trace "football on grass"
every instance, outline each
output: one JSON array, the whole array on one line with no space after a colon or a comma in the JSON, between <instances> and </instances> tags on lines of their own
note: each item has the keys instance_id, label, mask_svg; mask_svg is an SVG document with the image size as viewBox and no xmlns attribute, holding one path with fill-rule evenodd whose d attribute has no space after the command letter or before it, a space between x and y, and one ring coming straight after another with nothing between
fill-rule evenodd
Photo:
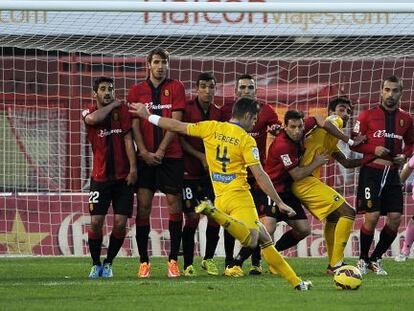
<instances>
[{"instance_id":1,"label":"football on grass","mask_svg":"<svg viewBox=\"0 0 414 311\"><path fill-rule=\"evenodd\" d=\"M346 265L339 268L335 271L334 277L334 281L335 285L338 289L347 290L354 290L358 289L361 285L362 281L362 276L359 269L353 266L349 265Z\"/></svg>"}]
</instances>

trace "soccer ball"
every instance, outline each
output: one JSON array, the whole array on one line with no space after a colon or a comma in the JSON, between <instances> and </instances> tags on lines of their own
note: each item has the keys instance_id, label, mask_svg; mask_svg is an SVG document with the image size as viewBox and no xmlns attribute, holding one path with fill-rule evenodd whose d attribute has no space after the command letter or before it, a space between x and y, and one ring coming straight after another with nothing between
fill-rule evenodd
<instances>
[{"instance_id":1,"label":"soccer ball","mask_svg":"<svg viewBox=\"0 0 414 311\"><path fill-rule=\"evenodd\" d=\"M344 265L336 270L334 276L334 282L337 289L348 290L357 290L360 286L362 282L362 277L361 273L359 269L353 266L349 265Z\"/></svg>"}]
</instances>

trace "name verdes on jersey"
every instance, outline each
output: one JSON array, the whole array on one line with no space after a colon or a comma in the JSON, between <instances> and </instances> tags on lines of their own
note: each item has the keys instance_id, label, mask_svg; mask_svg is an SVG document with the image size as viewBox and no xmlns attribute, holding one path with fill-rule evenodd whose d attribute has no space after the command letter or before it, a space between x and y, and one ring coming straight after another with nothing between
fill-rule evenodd
<instances>
[{"instance_id":1,"label":"name verdes on jersey","mask_svg":"<svg viewBox=\"0 0 414 311\"><path fill-rule=\"evenodd\" d=\"M239 145L240 141L238 138L224 135L224 134L218 132L214 132L214 138L217 140L232 144L236 146Z\"/></svg>"}]
</instances>

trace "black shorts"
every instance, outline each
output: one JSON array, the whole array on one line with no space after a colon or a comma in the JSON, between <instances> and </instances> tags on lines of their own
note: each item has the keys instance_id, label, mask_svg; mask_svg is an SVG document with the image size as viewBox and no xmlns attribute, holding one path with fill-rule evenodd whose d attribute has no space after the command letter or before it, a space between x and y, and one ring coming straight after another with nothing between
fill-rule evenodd
<instances>
[{"instance_id":1,"label":"black shorts","mask_svg":"<svg viewBox=\"0 0 414 311\"><path fill-rule=\"evenodd\" d=\"M102 182L97 182L91 179L88 206L89 211L91 215L106 215L112 201L113 214L125 215L129 217L132 217L133 208L134 190L133 186L128 186L126 180L118 180Z\"/></svg>"},{"instance_id":2,"label":"black shorts","mask_svg":"<svg viewBox=\"0 0 414 311\"><path fill-rule=\"evenodd\" d=\"M202 200L208 199L213 203L215 198L213 188L211 182L209 178L204 178L197 180L184 180L184 185L182 191L183 191L182 202L183 212L186 214L195 212L195 208L199 205Z\"/></svg>"},{"instance_id":3,"label":"black shorts","mask_svg":"<svg viewBox=\"0 0 414 311\"><path fill-rule=\"evenodd\" d=\"M247 180L250 186L250 192L253 198L259 218L265 216L265 213L266 201L262 198L267 197L266 195L257 184L255 178L253 177L248 177L248 179Z\"/></svg>"},{"instance_id":4,"label":"black shorts","mask_svg":"<svg viewBox=\"0 0 414 311\"><path fill-rule=\"evenodd\" d=\"M138 160L137 165L137 171L138 177L137 184L137 188L145 188L150 190L154 192L158 190L166 194L171 194L175 195L180 193L182 191L183 183L183 178L184 170L183 159L164 158L162 161L162 164L155 166L148 166L143 160Z\"/></svg>"},{"instance_id":5,"label":"black shorts","mask_svg":"<svg viewBox=\"0 0 414 311\"><path fill-rule=\"evenodd\" d=\"M360 168L359 178L357 200L357 213L374 212L380 211L382 216L390 212L394 212L403 213L403 200L402 185L400 179L398 170L389 170L388 172L384 169L378 169L365 166ZM381 188L381 181L386 182Z\"/></svg>"},{"instance_id":6,"label":"black shorts","mask_svg":"<svg viewBox=\"0 0 414 311\"><path fill-rule=\"evenodd\" d=\"M289 217L287 214L280 212L274 201L270 199L264 192L260 199L260 205L265 207L264 210L264 216L276 218L277 222L291 220L295 220L308 219L305 212L299 199L290 191L278 193L283 202L291 207L297 214L293 217Z\"/></svg>"}]
</instances>

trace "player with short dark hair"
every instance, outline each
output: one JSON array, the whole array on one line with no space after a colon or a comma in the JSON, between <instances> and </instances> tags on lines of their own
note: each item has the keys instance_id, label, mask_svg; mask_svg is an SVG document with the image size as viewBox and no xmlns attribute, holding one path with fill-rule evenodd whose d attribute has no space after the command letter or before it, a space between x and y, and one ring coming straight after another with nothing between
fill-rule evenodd
<instances>
[{"instance_id":1,"label":"player with short dark hair","mask_svg":"<svg viewBox=\"0 0 414 311\"><path fill-rule=\"evenodd\" d=\"M204 146L202 140L196 137L180 136L182 146L184 151L184 175L183 198L183 210L185 217L185 223L182 236L184 264L184 276L196 276L196 271L193 266L194 250L194 236L199 223L199 214L195 213L195 208L200 204L202 200L209 199L214 202L214 194L208 172L208 167L205 154ZM202 72L198 77L196 81L196 92L197 96L193 99L187 102L184 113L183 120L185 122L194 123L206 120L221 120L221 110L213 104L216 87L216 80L213 74L206 72ZM213 259L219 239L219 234L220 226L211 219L208 219L206 234L206 248L204 257L202 261L202 267L210 275L218 275L218 269Z\"/></svg>"},{"instance_id":2,"label":"player with short dark hair","mask_svg":"<svg viewBox=\"0 0 414 311\"><path fill-rule=\"evenodd\" d=\"M182 213L181 196L183 181L183 153L179 139L175 133L164 131L159 127L155 127L146 120L133 119L133 132L138 151L138 158L137 165L139 173L137 184L137 193L138 207L136 219L136 237L140 258L139 270L137 276L141 278L150 277L151 267L148 254L148 243L150 228L150 216L154 194L158 190L165 193L169 212L170 251L167 266L167 273L169 277L180 277L180 272L177 260L181 240L182 228ZM168 79L167 75L169 66L169 53L161 47L149 52L148 59L149 76L146 80L132 86L128 92L127 102L141 102L146 104L148 108L153 114L166 117L171 117L181 121L185 105L185 90L181 81Z\"/></svg>"},{"instance_id":3,"label":"player with short dark hair","mask_svg":"<svg viewBox=\"0 0 414 311\"><path fill-rule=\"evenodd\" d=\"M325 221L324 226L324 234L329 262L327 270L327 274L333 274L337 268L343 265L344 251L351 232L355 216L355 211L338 192L320 180L320 167L318 167L308 176L299 180L295 180L292 185L292 192L310 212L314 216L321 221ZM317 127L307 134L305 141L305 152L300 162L300 166L306 166L313 162L315 155L326 154L332 157L346 168L353 168L360 165L360 159L347 159L337 146L339 138L350 145L360 144L364 139L364 136L359 136L352 140L340 131L346 125L352 112L351 102L340 99L334 99L328 106L329 115L326 119L327 123L338 129L342 134L337 136L323 128Z\"/></svg>"},{"instance_id":4,"label":"player with short dark hair","mask_svg":"<svg viewBox=\"0 0 414 311\"><path fill-rule=\"evenodd\" d=\"M357 203L357 213L365 213L364 222L360 230L360 258L358 262L358 267L364 275L370 269L378 275L388 275L382 266L381 259L396 237L400 223L403 210L403 198L399 169L413 153L414 140L413 131L413 121L409 113L399 108L403 87L399 77L391 76L383 80L380 106L364 111L360 114L353 130L354 134L362 134L367 136L367 140L364 144L351 148L355 151L363 154L362 165L359 176ZM373 239L376 226L381 215L386 216L386 223L382 229L378 243L369 257L369 252Z\"/></svg>"},{"instance_id":5,"label":"player with short dark hair","mask_svg":"<svg viewBox=\"0 0 414 311\"><path fill-rule=\"evenodd\" d=\"M247 132L251 130L255 124L260 107L254 100L247 98L241 98L235 104L235 111L239 112L239 117L232 117L229 122L205 121L194 123L185 123L173 119L160 117L149 113L145 106L139 102L131 104L131 113L147 120L152 123L165 129L186 135L202 138L205 148L207 161L215 195L215 203L217 207L213 207L210 201L205 201L197 207L196 212L203 213L221 225L246 247L255 248L259 241L263 256L270 266L289 282L297 290L307 290L312 286L311 282L301 280L274 247L270 236L258 219L257 212L247 182L247 166L251 170L261 188L275 201L279 209L292 217L296 214L291 208L281 201L268 176L264 171L260 162L260 156L255 141Z\"/></svg>"},{"instance_id":6,"label":"player with short dark hair","mask_svg":"<svg viewBox=\"0 0 414 311\"><path fill-rule=\"evenodd\" d=\"M266 144L268 133L275 134L280 126L277 114L272 106L268 104L260 103L259 105L260 109L257 121L254 127L249 133L255 140L260 154L261 165L264 166L266 155ZM256 100L257 90L257 85L255 79L252 75L246 73L237 77L235 89L235 94L237 99L244 98L248 98ZM225 269L224 274L228 276L240 277L242 270L237 268L231 269L235 265L233 256L235 243L235 238L225 231L224 236L224 244L226 257L225 262ZM260 205L260 199L263 195L263 193L256 183L254 177L249 173L248 178L248 182L251 188L250 190L256 205L260 217L264 216L264 207ZM260 247L257 247L252 256L252 265L248 274L255 275L259 275L263 272L260 263ZM233 104L227 104L222 107L223 114L226 121L231 117L230 108L233 108ZM237 256L240 259L251 253L250 249L242 249Z\"/></svg>"},{"instance_id":7,"label":"player with short dark hair","mask_svg":"<svg viewBox=\"0 0 414 311\"><path fill-rule=\"evenodd\" d=\"M136 182L137 176L135 152L131 132L131 120L127 106L116 100L114 96L114 79L107 77L100 77L94 80L93 93L96 101L94 105L82 112L82 116L86 126L87 136L92 146L93 156L93 168L91 176L88 207L91 215L91 224L88 233L88 244L93 263L89 276L91 278L103 277L108 278L112 277L112 263L123 243L126 232L126 224L128 217L131 217L133 209L133 186ZM111 203L114 214L113 226L106 257L102 266L100 258L103 237L102 229L106 214Z\"/></svg>"}]
</instances>

